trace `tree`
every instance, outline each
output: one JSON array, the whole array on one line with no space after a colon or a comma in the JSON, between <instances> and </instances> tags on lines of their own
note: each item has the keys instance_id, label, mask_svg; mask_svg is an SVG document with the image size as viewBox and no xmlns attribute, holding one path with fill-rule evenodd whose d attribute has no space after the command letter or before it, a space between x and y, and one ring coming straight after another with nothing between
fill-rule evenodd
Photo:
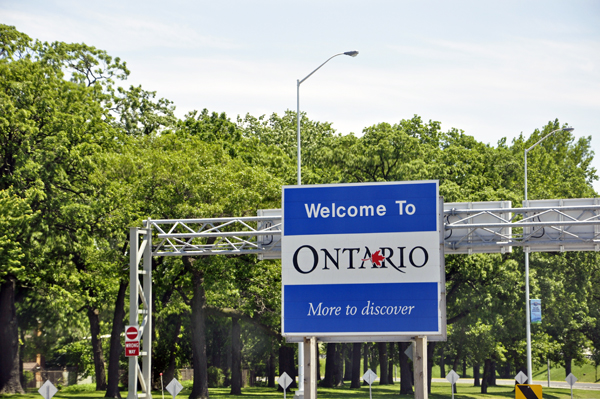
<instances>
[{"instance_id":1,"label":"tree","mask_svg":"<svg viewBox=\"0 0 600 399\"><path fill-rule=\"evenodd\" d=\"M18 278L25 273L24 260L26 256L26 248L22 248L30 229L29 224L32 219L32 213L26 201L12 194L7 190L0 190L0 265L4 265L0 270L0 346L3 354L0 360L0 393L24 393L20 383L19 362L19 347L18 330L15 301Z\"/></svg>"},{"instance_id":2,"label":"tree","mask_svg":"<svg viewBox=\"0 0 600 399\"><path fill-rule=\"evenodd\" d=\"M178 131L173 133L165 133L158 137L147 137L139 139L136 146L127 150L112 163L116 174L120 174L122 181L130 185L130 202L139 206L139 213L152 218L179 218L220 217L230 215L254 214L259 207L269 207L275 201L279 200L277 181L259 168L247 165L240 159L232 159L219 142L209 144L199 139L193 132ZM215 257L203 259L184 258L176 283L185 300L191 307L192 346L195 377L192 397L207 397L205 318L209 304L217 300L233 288L231 282L241 281L235 278L237 260ZM218 295L212 298L212 287L217 288ZM177 175L184 175L187 179L173 179Z\"/></svg>"},{"instance_id":3,"label":"tree","mask_svg":"<svg viewBox=\"0 0 600 399\"><path fill-rule=\"evenodd\" d=\"M89 218L93 207L86 201L97 196L89 182L89 177L94 168L92 157L97 151L115 145L115 135L106 121L111 118L102 104L102 74L88 85L84 84L85 71L77 68L95 57L85 57L86 52L95 54L110 64L110 60L92 49L74 49L62 44L33 43L30 38L3 24L0 29L3 45L0 62L1 125L0 130L0 190L9 190L27 202L35 217L31 220L34 227L24 241L31 243L34 238L37 243L25 258L29 264L26 270L35 270L35 275L22 274L6 276L7 281L12 281L16 290L33 277L36 282L57 283L51 267L67 263L47 261L50 259L62 259L70 253L68 236L76 234L84 238ZM6 290L0 308L9 309L14 301L14 290ZM65 81L62 69L65 62L76 69L71 75L72 81ZM9 382L9 391L14 391L17 384ZM11 319L8 325L16 325L16 319ZM80 222L73 227L70 221ZM57 56L67 57L60 60Z\"/></svg>"}]
</instances>

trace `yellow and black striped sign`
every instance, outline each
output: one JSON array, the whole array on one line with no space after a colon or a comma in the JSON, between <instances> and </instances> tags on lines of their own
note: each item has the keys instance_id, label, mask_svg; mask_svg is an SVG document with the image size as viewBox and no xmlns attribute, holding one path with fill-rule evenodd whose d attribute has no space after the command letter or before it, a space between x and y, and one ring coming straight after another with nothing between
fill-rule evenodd
<instances>
[{"instance_id":1,"label":"yellow and black striped sign","mask_svg":"<svg viewBox=\"0 0 600 399\"><path fill-rule=\"evenodd\" d=\"M515 390L515 399L542 399L542 387L543 386L539 385L517 384Z\"/></svg>"}]
</instances>

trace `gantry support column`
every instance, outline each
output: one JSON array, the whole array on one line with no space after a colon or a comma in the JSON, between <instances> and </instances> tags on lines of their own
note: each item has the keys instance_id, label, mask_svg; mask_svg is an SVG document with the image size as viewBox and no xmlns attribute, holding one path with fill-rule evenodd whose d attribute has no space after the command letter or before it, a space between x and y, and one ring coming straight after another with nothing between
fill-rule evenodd
<instances>
[{"instance_id":1,"label":"gantry support column","mask_svg":"<svg viewBox=\"0 0 600 399\"><path fill-rule=\"evenodd\" d=\"M130 320L129 325L139 326L139 338L142 342L140 353L142 360L141 369L137 357L129 357L128 384L128 392L127 399L151 398L151 347L152 317L151 313L152 295L152 247L150 221L146 221L144 229L136 228L130 228ZM143 393L138 394L137 389L138 380ZM140 315L143 317L140 325ZM143 265L140 270L140 261ZM143 278L140 283L140 274Z\"/></svg>"}]
</instances>

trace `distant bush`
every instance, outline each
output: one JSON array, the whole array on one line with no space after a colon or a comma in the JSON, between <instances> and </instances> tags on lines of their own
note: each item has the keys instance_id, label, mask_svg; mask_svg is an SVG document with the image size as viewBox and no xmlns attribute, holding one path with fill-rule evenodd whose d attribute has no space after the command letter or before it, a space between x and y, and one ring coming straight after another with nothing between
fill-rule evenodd
<instances>
[{"instance_id":1,"label":"distant bush","mask_svg":"<svg viewBox=\"0 0 600 399\"><path fill-rule=\"evenodd\" d=\"M223 387L225 379L225 376L224 371L217 367L212 366L208 368L208 386L211 388L216 388Z\"/></svg>"},{"instance_id":2,"label":"distant bush","mask_svg":"<svg viewBox=\"0 0 600 399\"><path fill-rule=\"evenodd\" d=\"M61 392L62 393L70 393L91 392L95 392L96 390L96 385L97 384L94 383L90 384L81 384L73 385L62 387Z\"/></svg>"}]
</instances>

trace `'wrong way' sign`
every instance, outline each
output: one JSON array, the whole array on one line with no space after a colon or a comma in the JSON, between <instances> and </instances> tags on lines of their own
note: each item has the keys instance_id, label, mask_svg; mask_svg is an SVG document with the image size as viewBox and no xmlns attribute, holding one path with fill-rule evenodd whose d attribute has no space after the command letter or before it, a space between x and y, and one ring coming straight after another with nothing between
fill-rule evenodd
<instances>
[{"instance_id":1,"label":"'wrong way' sign","mask_svg":"<svg viewBox=\"0 0 600 399\"><path fill-rule=\"evenodd\" d=\"M139 337L139 331L138 326L126 326L125 331L125 355L128 357L139 356L139 350L140 346Z\"/></svg>"}]
</instances>

